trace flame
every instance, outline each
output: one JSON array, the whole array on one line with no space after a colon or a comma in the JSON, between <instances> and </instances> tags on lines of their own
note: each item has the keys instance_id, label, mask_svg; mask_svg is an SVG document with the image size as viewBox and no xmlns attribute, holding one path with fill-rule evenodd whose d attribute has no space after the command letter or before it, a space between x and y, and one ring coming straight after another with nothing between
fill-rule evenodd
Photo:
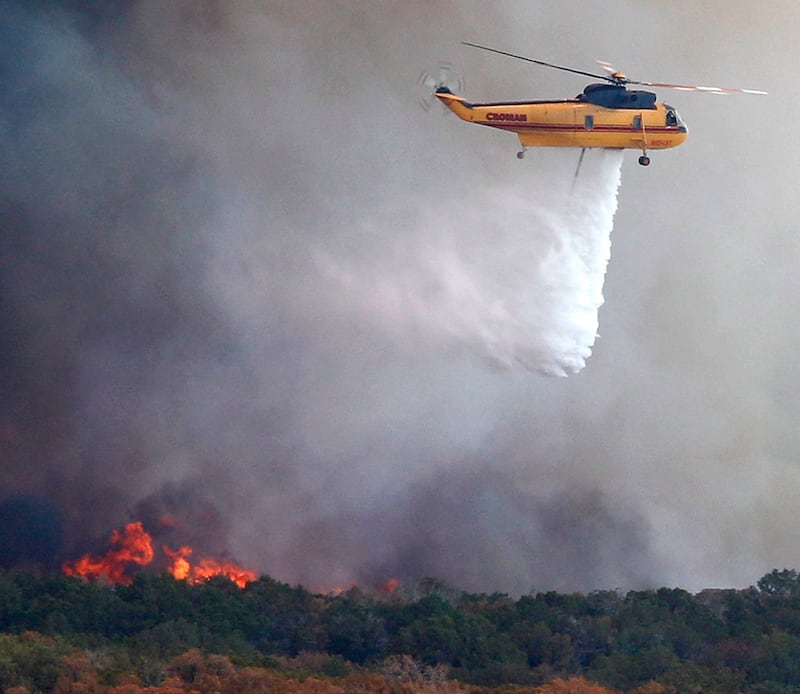
<instances>
[{"instance_id":1,"label":"flame","mask_svg":"<svg viewBox=\"0 0 800 694\"><path fill-rule=\"evenodd\" d=\"M111 537L109 550L102 557L94 557L88 554L73 562L66 562L61 566L65 574L84 578L88 580L96 580L103 577L116 584L129 585L132 581L129 571L135 566L144 567L153 561L154 555L151 536L145 531L141 522L133 522L126 525L122 531L114 530Z\"/></svg>"},{"instance_id":2,"label":"flame","mask_svg":"<svg viewBox=\"0 0 800 694\"><path fill-rule=\"evenodd\" d=\"M257 579L255 572L244 569L231 562L219 562L213 559L205 558L193 567L190 582L196 583L217 575L225 576L243 589L248 583Z\"/></svg>"},{"instance_id":3,"label":"flame","mask_svg":"<svg viewBox=\"0 0 800 694\"><path fill-rule=\"evenodd\" d=\"M378 592L384 595L390 595L395 593L400 585L398 578L390 577L380 588Z\"/></svg>"},{"instance_id":4,"label":"flame","mask_svg":"<svg viewBox=\"0 0 800 694\"><path fill-rule=\"evenodd\" d=\"M384 582L381 586L370 590L379 595L391 595L395 593L400 586L400 582L397 578L391 577ZM359 586L356 582L351 582L345 587L339 586L322 590L321 594L331 597L337 597Z\"/></svg>"},{"instance_id":5,"label":"flame","mask_svg":"<svg viewBox=\"0 0 800 694\"><path fill-rule=\"evenodd\" d=\"M189 578L190 574L191 566L186 557L194 551L188 546L183 546L173 552L166 545L162 547L164 553L171 561L167 570L177 579L185 580Z\"/></svg>"},{"instance_id":6,"label":"flame","mask_svg":"<svg viewBox=\"0 0 800 694\"><path fill-rule=\"evenodd\" d=\"M187 580L194 584L202 582L216 576L224 576L242 588L257 578L256 572L244 569L232 562L222 562L209 558L202 558L193 566L186 558L194 551L188 546L183 546L175 551L170 550L166 545L163 549L165 555L171 560L168 570L175 578Z\"/></svg>"},{"instance_id":7,"label":"flame","mask_svg":"<svg viewBox=\"0 0 800 694\"><path fill-rule=\"evenodd\" d=\"M337 597L350 590L357 587L357 582L350 582L346 587L338 586L331 588L321 590L322 594L332 597Z\"/></svg>"},{"instance_id":8,"label":"flame","mask_svg":"<svg viewBox=\"0 0 800 694\"><path fill-rule=\"evenodd\" d=\"M143 568L152 563L155 557L151 536L144 529L141 520L127 524L123 530L113 530L110 541L110 547L104 555L97 557L87 554L77 560L63 563L62 569L65 574L80 577L92 582L101 578L115 584L130 585L133 580L131 573L138 568ZM196 584L218 575L224 576L242 588L257 578L257 574L228 561L219 561L209 558L202 558L192 566L187 557L194 552L190 546L182 546L174 551L163 545L162 550L168 561L167 571L177 579Z\"/></svg>"}]
</instances>

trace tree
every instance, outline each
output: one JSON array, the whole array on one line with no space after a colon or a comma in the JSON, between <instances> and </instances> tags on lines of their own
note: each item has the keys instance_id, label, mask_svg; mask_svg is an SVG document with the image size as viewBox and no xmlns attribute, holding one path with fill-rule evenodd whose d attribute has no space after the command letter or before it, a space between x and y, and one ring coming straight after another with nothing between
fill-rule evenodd
<instances>
[{"instance_id":1,"label":"tree","mask_svg":"<svg viewBox=\"0 0 800 694\"><path fill-rule=\"evenodd\" d=\"M3 691L14 686L24 685L35 691L52 691L60 674L60 659L72 649L62 641L44 636L33 632L28 632L18 635L0 634L0 687Z\"/></svg>"},{"instance_id":2,"label":"tree","mask_svg":"<svg viewBox=\"0 0 800 694\"><path fill-rule=\"evenodd\" d=\"M781 570L774 569L757 581L757 587L763 592L771 596L784 598L800 596L800 577L795 570L785 569Z\"/></svg>"},{"instance_id":3,"label":"tree","mask_svg":"<svg viewBox=\"0 0 800 694\"><path fill-rule=\"evenodd\" d=\"M384 657L387 653L389 638L383 621L371 601L362 599L360 595L348 593L335 599L323 617L323 625L327 639L327 650L333 654L337 654L350 661L361 664Z\"/></svg>"}]
</instances>

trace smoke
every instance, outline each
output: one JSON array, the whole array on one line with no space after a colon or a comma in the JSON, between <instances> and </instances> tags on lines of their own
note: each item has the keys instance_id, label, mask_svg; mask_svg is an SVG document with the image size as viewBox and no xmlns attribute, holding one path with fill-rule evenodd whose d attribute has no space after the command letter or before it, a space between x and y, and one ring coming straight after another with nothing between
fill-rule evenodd
<instances>
[{"instance_id":1,"label":"smoke","mask_svg":"<svg viewBox=\"0 0 800 694\"><path fill-rule=\"evenodd\" d=\"M317 588L434 574L462 588L478 590L581 589L676 584L694 588L750 582L774 566L797 563L791 528L797 399L792 395L794 326L786 290L796 281L793 217L773 201L795 199L765 159L770 140L758 130L742 143L741 124L757 122L752 102L669 95L693 130L687 145L624 173L620 155L589 151L572 192L577 151L533 150L519 163L513 136L418 110L417 74L446 58L458 63L474 100L560 97L579 92L582 82L460 49L459 40L472 40L583 68L597 55L640 78L776 89L730 37L749 14L726 5L724 33L702 22L707 41L686 38L686 9L616 2L587 7L582 21L548 3L305 3L140 0L120 3L5 1L0 48L0 303L5 318L0 336L0 563L53 566L104 545L112 529L140 519L159 542L232 558L256 570ZM792 26L764 14L764 30ZM613 219L615 251L606 276Z\"/></svg>"}]
</instances>

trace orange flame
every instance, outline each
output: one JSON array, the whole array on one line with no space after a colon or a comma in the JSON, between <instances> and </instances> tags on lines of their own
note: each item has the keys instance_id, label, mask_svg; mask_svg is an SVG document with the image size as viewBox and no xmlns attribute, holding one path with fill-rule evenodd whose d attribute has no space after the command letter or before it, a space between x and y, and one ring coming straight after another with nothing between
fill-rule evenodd
<instances>
[{"instance_id":1,"label":"orange flame","mask_svg":"<svg viewBox=\"0 0 800 694\"><path fill-rule=\"evenodd\" d=\"M338 586L331 588L321 590L322 594L332 597L337 597L352 589L357 587L357 584L354 582L350 582L346 587Z\"/></svg>"},{"instance_id":2,"label":"orange flame","mask_svg":"<svg viewBox=\"0 0 800 694\"><path fill-rule=\"evenodd\" d=\"M188 546L183 546L175 551L170 550L167 546L163 546L163 551L171 560L168 570L175 578L184 579L194 584L202 582L216 576L224 576L242 588L257 578L256 572L244 569L232 562L222 562L209 558L201 558L193 567L186 558L194 551Z\"/></svg>"},{"instance_id":3,"label":"orange flame","mask_svg":"<svg viewBox=\"0 0 800 694\"><path fill-rule=\"evenodd\" d=\"M399 580L397 578L391 577L383 584L378 591L381 594L385 595L389 595L394 594L397 590L400 584Z\"/></svg>"},{"instance_id":4,"label":"orange flame","mask_svg":"<svg viewBox=\"0 0 800 694\"><path fill-rule=\"evenodd\" d=\"M114 530L110 542L111 546L104 556L94 557L88 554L73 562L65 562L62 567L65 574L84 578L88 580L96 580L103 577L116 584L129 585L132 581L129 571L135 566L144 567L153 561L154 554L150 535L144 530L141 522L133 522L126 525L122 531Z\"/></svg>"},{"instance_id":5,"label":"orange flame","mask_svg":"<svg viewBox=\"0 0 800 694\"><path fill-rule=\"evenodd\" d=\"M138 521L127 524L123 530L116 530L112 533L109 550L102 556L97 557L87 554L75 561L63 563L62 569L65 574L80 577L92 582L101 578L115 584L130 585L133 580L131 574L135 569L147 566L154 560L155 554L153 549L151 536L144 530L142 522ZM196 584L218 575L225 576L242 588L257 578L257 573L244 569L232 562L222 562L208 558L202 558L193 567L187 558L194 551L188 546L182 546L174 552L164 545L163 552L169 561L168 570L176 579L183 580Z\"/></svg>"},{"instance_id":6,"label":"orange flame","mask_svg":"<svg viewBox=\"0 0 800 694\"><path fill-rule=\"evenodd\" d=\"M219 562L213 559L205 558L192 568L192 574L190 581L196 583L217 575L224 576L242 588L257 578L255 572L244 569L231 562Z\"/></svg>"},{"instance_id":7,"label":"orange flame","mask_svg":"<svg viewBox=\"0 0 800 694\"><path fill-rule=\"evenodd\" d=\"M189 578L191 569L190 564L186 558L193 551L191 547L187 546L183 546L173 552L166 545L162 547L164 553L171 561L167 569L176 579L185 580Z\"/></svg>"}]
</instances>

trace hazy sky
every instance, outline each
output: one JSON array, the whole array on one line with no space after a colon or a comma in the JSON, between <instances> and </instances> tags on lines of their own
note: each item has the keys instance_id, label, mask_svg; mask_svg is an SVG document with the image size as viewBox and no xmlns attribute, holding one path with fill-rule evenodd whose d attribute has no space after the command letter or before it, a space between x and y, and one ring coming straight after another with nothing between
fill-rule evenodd
<instances>
[{"instance_id":1,"label":"hazy sky","mask_svg":"<svg viewBox=\"0 0 800 694\"><path fill-rule=\"evenodd\" d=\"M576 9L532 0L441 2L145 0L118 3L2 2L0 54L0 300L6 319L0 337L0 559L51 564L100 547L113 529L140 517L164 543L193 543L286 581L317 587L434 576L471 591L750 586L771 568L800 567L795 510L800 491L797 296L797 150L791 130L798 6L781 0L756 13L745 2L589 2ZM765 89L768 97L659 92L688 122L691 137L678 149L655 153L647 170L625 153L597 343L583 370L566 378L545 377L496 350L543 340L517 308L537 307L536 268L558 240L546 234L569 189L577 151L540 150L518 161L516 137L419 108L418 74L448 59L465 79L467 99L571 98L586 80L466 48L462 39L589 71L603 58L636 79ZM564 316L546 314L541 329Z\"/></svg>"}]
</instances>

